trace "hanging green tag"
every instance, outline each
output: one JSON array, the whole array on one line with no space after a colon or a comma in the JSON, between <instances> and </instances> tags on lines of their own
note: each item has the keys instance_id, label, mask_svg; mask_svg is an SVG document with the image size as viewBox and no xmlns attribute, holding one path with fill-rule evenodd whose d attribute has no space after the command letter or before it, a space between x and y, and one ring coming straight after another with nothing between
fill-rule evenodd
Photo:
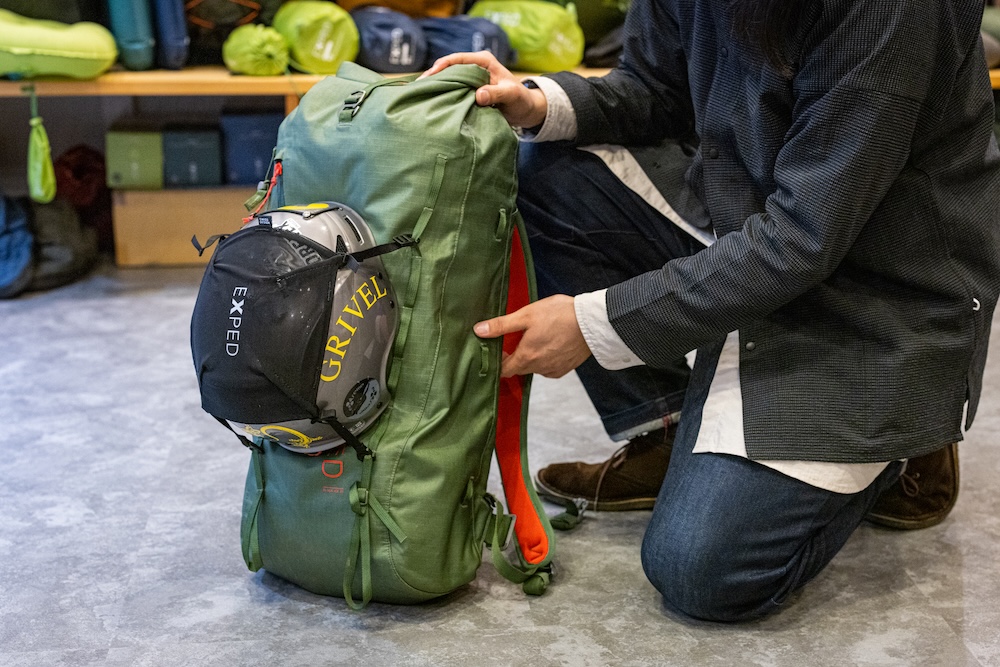
<instances>
[{"instance_id":1,"label":"hanging green tag","mask_svg":"<svg viewBox=\"0 0 1000 667\"><path fill-rule=\"evenodd\" d=\"M259 184L258 188L252 196L244 202L244 207L251 213L263 202L266 197L268 192L268 188L265 181L263 181Z\"/></svg>"},{"instance_id":2,"label":"hanging green tag","mask_svg":"<svg viewBox=\"0 0 1000 667\"><path fill-rule=\"evenodd\" d=\"M38 114L37 103L34 86L29 86L24 89L30 94L31 111L27 174L29 194L33 201L44 204L50 202L55 198L56 190L56 184L49 140L41 118Z\"/></svg>"}]
</instances>

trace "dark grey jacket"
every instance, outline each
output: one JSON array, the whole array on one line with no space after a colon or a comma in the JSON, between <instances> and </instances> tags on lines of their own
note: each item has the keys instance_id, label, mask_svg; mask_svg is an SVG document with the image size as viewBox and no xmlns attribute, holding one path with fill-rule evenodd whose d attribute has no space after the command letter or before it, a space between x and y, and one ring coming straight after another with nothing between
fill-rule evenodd
<instances>
[{"instance_id":1,"label":"dark grey jacket","mask_svg":"<svg viewBox=\"0 0 1000 667\"><path fill-rule=\"evenodd\" d=\"M692 349L701 347L690 393L702 397L726 332L738 329L747 449L750 457L865 462L919 455L961 438L962 407L968 398L968 426L977 409L993 309L1000 291L1000 157L992 131L994 109L979 33L981 0L807 1L806 19L789 44L795 70L787 79L732 38L724 9L732 0L633 0L626 24L623 63L604 78L586 79L567 73L552 75L569 95L578 118L578 143L650 144L695 132L701 144L686 177L706 208L720 241L698 254L610 288L607 299L611 323L629 347L651 366L668 363Z\"/></svg>"}]
</instances>

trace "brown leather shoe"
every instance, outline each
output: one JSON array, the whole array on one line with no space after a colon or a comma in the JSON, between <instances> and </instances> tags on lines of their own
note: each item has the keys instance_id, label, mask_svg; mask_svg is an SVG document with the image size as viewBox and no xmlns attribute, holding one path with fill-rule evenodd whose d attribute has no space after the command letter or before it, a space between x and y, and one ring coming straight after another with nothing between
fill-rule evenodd
<instances>
[{"instance_id":1,"label":"brown leather shoe","mask_svg":"<svg viewBox=\"0 0 1000 667\"><path fill-rule=\"evenodd\" d=\"M652 509L665 476L677 425L666 428L656 430L630 440L603 463L591 464L580 462L551 464L539 470L536 476L536 486L541 495L557 501L587 500L587 509L595 511L616 511Z\"/></svg>"},{"instance_id":2,"label":"brown leather shoe","mask_svg":"<svg viewBox=\"0 0 1000 667\"><path fill-rule=\"evenodd\" d=\"M908 530L926 528L940 523L949 514L957 499L959 488L959 473L957 442L926 455L909 459L906 467L899 479L880 496L866 518L873 523L897 529Z\"/></svg>"}]
</instances>

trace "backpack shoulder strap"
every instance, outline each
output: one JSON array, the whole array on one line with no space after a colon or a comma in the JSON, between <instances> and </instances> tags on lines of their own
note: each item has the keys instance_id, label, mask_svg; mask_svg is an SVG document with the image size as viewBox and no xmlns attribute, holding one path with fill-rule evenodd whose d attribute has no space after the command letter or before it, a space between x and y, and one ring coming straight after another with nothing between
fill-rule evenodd
<instances>
[{"instance_id":1,"label":"backpack shoulder strap","mask_svg":"<svg viewBox=\"0 0 1000 667\"><path fill-rule=\"evenodd\" d=\"M517 552L526 576L521 580L528 594L542 594L547 583L554 540L551 525L531 480L527 454L527 410L531 376L515 376L501 379L496 441L496 454L508 508L516 518L514 525ZM512 216L514 224L512 239L509 286L506 312L510 313L528 304L536 294L534 275L529 251L522 239L526 239L522 220L516 212ZM520 334L509 334L504 337L504 351L510 354L519 342ZM494 563L505 577L512 579L497 562L499 538L493 537L491 545L494 552ZM543 581L529 576L536 573L544 574ZM499 525L493 531L499 536ZM499 522L500 517L495 515L494 521Z\"/></svg>"}]
</instances>

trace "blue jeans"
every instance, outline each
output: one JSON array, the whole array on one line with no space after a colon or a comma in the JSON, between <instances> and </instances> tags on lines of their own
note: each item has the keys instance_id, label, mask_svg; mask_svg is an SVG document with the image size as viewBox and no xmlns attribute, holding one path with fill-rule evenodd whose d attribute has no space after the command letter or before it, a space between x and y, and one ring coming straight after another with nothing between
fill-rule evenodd
<instances>
[{"instance_id":1,"label":"blue jeans","mask_svg":"<svg viewBox=\"0 0 1000 667\"><path fill-rule=\"evenodd\" d=\"M857 494L839 494L814 487L748 459L722 454L692 453L695 432L701 421L685 417L681 421L666 477L660 491L642 544L642 564L647 577L662 595L667 606L684 615L707 620L727 622L753 620L778 610L789 595L815 577L836 555L873 506L879 495L897 479L904 465L894 461L870 486Z\"/></svg>"},{"instance_id":2,"label":"blue jeans","mask_svg":"<svg viewBox=\"0 0 1000 667\"><path fill-rule=\"evenodd\" d=\"M596 156L562 144L521 144L518 206L525 219L540 297L562 294L574 295L602 289L649 271L660 269L667 260L696 253L702 247L620 182ZM652 369L643 365L617 371L606 371L592 357L576 370L609 435L614 439L631 428L660 419L681 409L690 373L686 360L682 357L666 368Z\"/></svg>"},{"instance_id":3,"label":"blue jeans","mask_svg":"<svg viewBox=\"0 0 1000 667\"><path fill-rule=\"evenodd\" d=\"M643 541L642 562L647 577L661 593L667 606L687 616L716 621L750 620L777 610L789 595L819 573L837 553L879 497L898 477L903 464L893 462L867 489L855 494L837 494L809 485L753 461L729 455L692 452L701 422L701 410L714 367L696 363L693 376L683 358L661 370L643 366L608 372L590 358L577 372L610 434L616 434L683 408L670 464ZM522 144L519 205L527 227L541 295L574 294L604 288L645 271L656 270L672 258L696 253L700 246L627 188L594 155L559 144Z\"/></svg>"}]
</instances>

